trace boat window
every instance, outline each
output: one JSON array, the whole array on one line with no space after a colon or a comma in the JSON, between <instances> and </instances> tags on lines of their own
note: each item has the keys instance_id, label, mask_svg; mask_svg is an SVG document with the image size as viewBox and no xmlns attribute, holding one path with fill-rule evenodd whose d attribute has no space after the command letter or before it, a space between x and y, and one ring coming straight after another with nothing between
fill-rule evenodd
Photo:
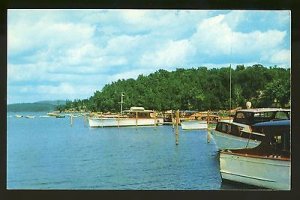
<instances>
[{"instance_id":1,"label":"boat window","mask_svg":"<svg viewBox=\"0 0 300 200\"><path fill-rule=\"evenodd\" d=\"M139 114L138 112L138 117L143 118L149 118L150 116L150 114L148 113L140 112Z\"/></svg>"},{"instance_id":2,"label":"boat window","mask_svg":"<svg viewBox=\"0 0 300 200\"><path fill-rule=\"evenodd\" d=\"M217 124L216 129L218 131L222 131L222 127L223 123L221 122Z\"/></svg>"},{"instance_id":3,"label":"boat window","mask_svg":"<svg viewBox=\"0 0 300 200\"><path fill-rule=\"evenodd\" d=\"M275 136L275 139L276 143L281 144L282 143L281 136L280 134L279 136Z\"/></svg>"},{"instance_id":4,"label":"boat window","mask_svg":"<svg viewBox=\"0 0 300 200\"><path fill-rule=\"evenodd\" d=\"M253 123L257 123L262 122L269 121L273 118L271 117L275 114L272 112L259 112L261 113L256 113L254 114Z\"/></svg>"},{"instance_id":5,"label":"boat window","mask_svg":"<svg viewBox=\"0 0 300 200\"><path fill-rule=\"evenodd\" d=\"M279 120L277 119L281 120L285 119L289 119L289 113L281 111L280 111L278 112L277 112L275 116L275 120Z\"/></svg>"},{"instance_id":6,"label":"boat window","mask_svg":"<svg viewBox=\"0 0 300 200\"><path fill-rule=\"evenodd\" d=\"M244 113L240 112L238 114L237 112L236 118L239 119L244 119L245 117Z\"/></svg>"},{"instance_id":7,"label":"boat window","mask_svg":"<svg viewBox=\"0 0 300 200\"><path fill-rule=\"evenodd\" d=\"M227 133L231 133L231 125L228 124L227 127Z\"/></svg>"},{"instance_id":8,"label":"boat window","mask_svg":"<svg viewBox=\"0 0 300 200\"><path fill-rule=\"evenodd\" d=\"M286 151L290 151L290 134L284 134L283 137L284 135L283 140L283 149L281 150Z\"/></svg>"},{"instance_id":9,"label":"boat window","mask_svg":"<svg viewBox=\"0 0 300 200\"><path fill-rule=\"evenodd\" d=\"M239 123L245 124L249 124L251 120L251 116L252 114L248 112L237 112L235 117L233 121Z\"/></svg>"},{"instance_id":10,"label":"boat window","mask_svg":"<svg viewBox=\"0 0 300 200\"><path fill-rule=\"evenodd\" d=\"M227 124L223 123L222 126L222 132L227 132Z\"/></svg>"}]
</instances>

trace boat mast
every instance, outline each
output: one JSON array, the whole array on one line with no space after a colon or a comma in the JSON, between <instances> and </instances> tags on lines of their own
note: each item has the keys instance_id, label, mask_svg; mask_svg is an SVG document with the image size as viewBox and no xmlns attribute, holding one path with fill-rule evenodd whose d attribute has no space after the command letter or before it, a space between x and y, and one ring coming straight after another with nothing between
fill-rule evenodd
<instances>
[{"instance_id":1,"label":"boat mast","mask_svg":"<svg viewBox=\"0 0 300 200\"><path fill-rule=\"evenodd\" d=\"M232 99L231 95L232 95L231 89L232 91L231 86L231 63L230 65L230 102L229 100L230 108L231 111L231 97Z\"/></svg>"},{"instance_id":2,"label":"boat mast","mask_svg":"<svg viewBox=\"0 0 300 200\"><path fill-rule=\"evenodd\" d=\"M124 95L122 91L121 96L120 108L121 106L120 110L121 108L121 116L122 114L122 104L124 103L123 100Z\"/></svg>"},{"instance_id":3,"label":"boat mast","mask_svg":"<svg viewBox=\"0 0 300 200\"><path fill-rule=\"evenodd\" d=\"M230 102L229 100L230 108L230 112L232 108L231 105L232 92L231 89L232 91L231 84L231 62L230 64L230 69L229 67L230 71ZM232 62L232 33L231 31L230 44L230 58Z\"/></svg>"}]
</instances>

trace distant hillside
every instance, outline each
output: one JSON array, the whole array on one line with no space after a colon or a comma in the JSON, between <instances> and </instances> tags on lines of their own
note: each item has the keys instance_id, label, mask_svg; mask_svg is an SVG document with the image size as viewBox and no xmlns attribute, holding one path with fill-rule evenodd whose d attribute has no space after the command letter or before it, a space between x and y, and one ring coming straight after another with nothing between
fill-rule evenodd
<instances>
[{"instance_id":1,"label":"distant hillside","mask_svg":"<svg viewBox=\"0 0 300 200\"><path fill-rule=\"evenodd\" d=\"M7 111L10 112L47 112L55 110L57 105L65 105L66 102L61 100L57 101L43 101L32 103L25 103L11 104L7 105Z\"/></svg>"},{"instance_id":2,"label":"distant hillside","mask_svg":"<svg viewBox=\"0 0 300 200\"><path fill-rule=\"evenodd\" d=\"M59 105L65 105L66 104L66 100L57 100L49 101L51 100L47 100L43 101L39 101L34 103L44 104Z\"/></svg>"}]
</instances>

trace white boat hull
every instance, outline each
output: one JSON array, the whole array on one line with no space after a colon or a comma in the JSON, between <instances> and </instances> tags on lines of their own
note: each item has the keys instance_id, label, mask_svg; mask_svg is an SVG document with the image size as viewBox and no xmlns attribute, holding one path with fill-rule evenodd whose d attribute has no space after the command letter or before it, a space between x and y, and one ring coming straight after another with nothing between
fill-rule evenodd
<instances>
[{"instance_id":1,"label":"white boat hull","mask_svg":"<svg viewBox=\"0 0 300 200\"><path fill-rule=\"evenodd\" d=\"M92 127L115 127L134 126L150 126L159 125L163 123L163 119L157 118L158 119L146 118L143 119L139 118L138 119L132 118L90 118L88 119L89 123L89 126Z\"/></svg>"},{"instance_id":2,"label":"white boat hull","mask_svg":"<svg viewBox=\"0 0 300 200\"><path fill-rule=\"evenodd\" d=\"M223 133L215 130L213 130L210 132L211 136L216 144L216 145L219 150L232 149L236 149L253 148L257 146L262 142L250 139L245 138Z\"/></svg>"},{"instance_id":3,"label":"white boat hull","mask_svg":"<svg viewBox=\"0 0 300 200\"><path fill-rule=\"evenodd\" d=\"M232 123L233 121L233 119L222 119L218 122L223 122Z\"/></svg>"},{"instance_id":4,"label":"white boat hull","mask_svg":"<svg viewBox=\"0 0 300 200\"><path fill-rule=\"evenodd\" d=\"M220 152L220 170L222 178L228 180L261 187L280 190L291 190L291 161L287 160L257 157L251 157L244 155L239 155L228 153Z\"/></svg>"},{"instance_id":5,"label":"white boat hull","mask_svg":"<svg viewBox=\"0 0 300 200\"><path fill-rule=\"evenodd\" d=\"M191 130L206 129L208 128L207 122L205 121L200 121L194 120L196 121L183 121L181 122L181 126L183 130Z\"/></svg>"}]
</instances>

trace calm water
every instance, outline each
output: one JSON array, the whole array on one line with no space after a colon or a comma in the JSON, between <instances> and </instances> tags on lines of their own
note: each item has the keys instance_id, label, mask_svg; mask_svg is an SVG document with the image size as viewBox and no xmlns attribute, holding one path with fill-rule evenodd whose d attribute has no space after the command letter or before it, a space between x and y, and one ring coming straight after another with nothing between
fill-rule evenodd
<instances>
[{"instance_id":1,"label":"calm water","mask_svg":"<svg viewBox=\"0 0 300 200\"><path fill-rule=\"evenodd\" d=\"M39 118L46 113L29 113L38 117L31 119L14 117L15 113L8 113L7 124L7 189L108 189L121 190L125 189L144 190L205 190L236 189L245 188L245 186L233 185L226 183L222 184L219 169L218 153L214 143L206 143L207 132L198 130L194 131L183 131L179 129L179 145L175 145L175 135L171 126L148 127L106 128L90 128L85 125L83 118L74 118L73 127L70 126L70 118Z\"/></svg>"}]
</instances>

